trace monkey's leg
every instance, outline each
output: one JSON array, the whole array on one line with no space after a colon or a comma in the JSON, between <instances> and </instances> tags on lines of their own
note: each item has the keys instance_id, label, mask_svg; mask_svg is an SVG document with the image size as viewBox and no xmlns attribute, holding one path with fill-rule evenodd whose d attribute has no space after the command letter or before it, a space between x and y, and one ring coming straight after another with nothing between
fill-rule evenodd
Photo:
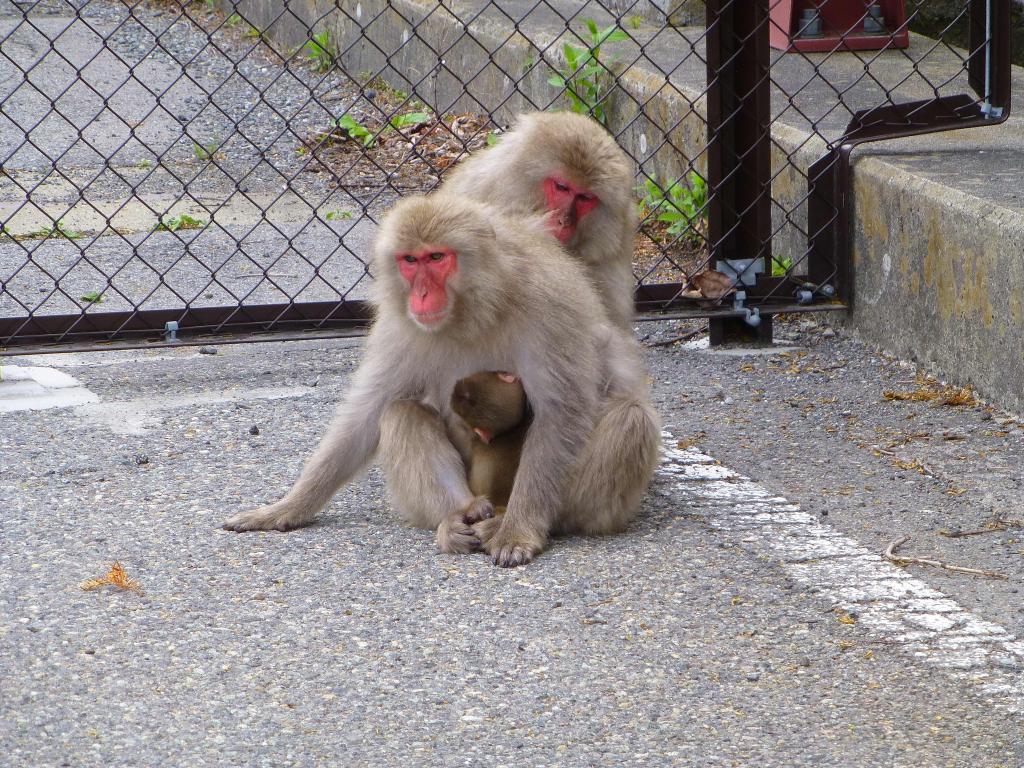
<instances>
[{"instance_id":1,"label":"monkey's leg","mask_svg":"<svg viewBox=\"0 0 1024 768\"><path fill-rule=\"evenodd\" d=\"M414 526L437 530L437 544L443 553L468 553L478 550L480 543L471 525L492 515L494 510L486 498L474 496L468 486L465 467L461 456L450 440L442 420L434 410L418 402L403 399L388 406L380 419L381 435L378 452L380 462L385 474L389 499L400 515Z\"/></svg>"},{"instance_id":2,"label":"monkey's leg","mask_svg":"<svg viewBox=\"0 0 1024 768\"><path fill-rule=\"evenodd\" d=\"M606 409L580 456L570 483L565 509L555 522L555 531L561 533L580 533L590 535L608 534L624 530L635 516L658 461L660 438L660 420L649 403L634 399L616 399L608 402Z\"/></svg>"}]
</instances>

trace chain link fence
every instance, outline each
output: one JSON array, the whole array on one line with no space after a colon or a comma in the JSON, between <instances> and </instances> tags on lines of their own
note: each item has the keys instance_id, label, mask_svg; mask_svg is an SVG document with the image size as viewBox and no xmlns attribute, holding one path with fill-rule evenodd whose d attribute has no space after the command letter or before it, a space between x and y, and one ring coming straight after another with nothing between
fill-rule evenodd
<instances>
[{"instance_id":1,"label":"chain link fence","mask_svg":"<svg viewBox=\"0 0 1024 768\"><path fill-rule=\"evenodd\" d=\"M753 328L776 312L843 308L849 295L849 151L861 141L998 122L1009 108L1008 0L964 0L946 28L928 38L911 31L924 0L772 0L737 2L465 0L459 3L418 0L210 0L206 2L89 0L0 1L0 346L152 343L185 335L322 330L341 333L366 322L370 243L380 214L401 195L435 189L464 155L501 139L501 133L523 110L566 109L588 112L603 123L636 163L636 196L641 215L634 258L638 308L683 317L709 316L718 330L737 323Z\"/></svg>"}]
</instances>

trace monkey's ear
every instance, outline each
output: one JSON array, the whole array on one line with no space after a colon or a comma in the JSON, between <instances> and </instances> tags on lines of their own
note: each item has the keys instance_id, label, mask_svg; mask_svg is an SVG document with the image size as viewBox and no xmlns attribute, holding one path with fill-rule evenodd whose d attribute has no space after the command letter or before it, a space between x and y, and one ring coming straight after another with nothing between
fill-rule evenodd
<instances>
[{"instance_id":1,"label":"monkey's ear","mask_svg":"<svg viewBox=\"0 0 1024 768\"><path fill-rule=\"evenodd\" d=\"M496 376L503 382L510 384L516 383L518 381L518 377L515 375L507 372L499 371Z\"/></svg>"}]
</instances>

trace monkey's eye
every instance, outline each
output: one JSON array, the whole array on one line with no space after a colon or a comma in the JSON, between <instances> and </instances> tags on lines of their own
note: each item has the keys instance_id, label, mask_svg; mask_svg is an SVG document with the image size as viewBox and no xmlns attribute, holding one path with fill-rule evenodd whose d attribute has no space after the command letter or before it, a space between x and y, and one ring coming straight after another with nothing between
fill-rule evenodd
<instances>
[{"instance_id":1,"label":"monkey's eye","mask_svg":"<svg viewBox=\"0 0 1024 768\"><path fill-rule=\"evenodd\" d=\"M417 261L416 257L410 254L401 257L404 262L411 264L415 264Z\"/></svg>"},{"instance_id":2,"label":"monkey's eye","mask_svg":"<svg viewBox=\"0 0 1024 768\"><path fill-rule=\"evenodd\" d=\"M592 194L580 193L582 194L577 195L578 199L583 202L592 202L596 200L596 197Z\"/></svg>"},{"instance_id":3,"label":"monkey's eye","mask_svg":"<svg viewBox=\"0 0 1024 768\"><path fill-rule=\"evenodd\" d=\"M567 192L571 190L568 185L562 182L555 180L554 183L556 190L563 192Z\"/></svg>"},{"instance_id":4,"label":"monkey's eye","mask_svg":"<svg viewBox=\"0 0 1024 768\"><path fill-rule=\"evenodd\" d=\"M445 258L445 254L440 252L435 252L428 255L429 260L436 262L443 260Z\"/></svg>"}]
</instances>

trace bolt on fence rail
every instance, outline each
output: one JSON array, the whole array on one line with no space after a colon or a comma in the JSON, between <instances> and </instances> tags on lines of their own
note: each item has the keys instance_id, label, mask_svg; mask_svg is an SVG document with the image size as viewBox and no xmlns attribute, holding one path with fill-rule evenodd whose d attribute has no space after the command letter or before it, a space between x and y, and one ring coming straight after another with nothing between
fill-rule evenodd
<instances>
[{"instance_id":1,"label":"bolt on fence rail","mask_svg":"<svg viewBox=\"0 0 1024 768\"><path fill-rule=\"evenodd\" d=\"M464 155L498 140L519 111L573 108L600 120L636 162L636 197L641 216L633 261L638 309L684 317L710 316L716 340L744 331L766 335L775 312L841 309L850 301L849 152L860 142L998 122L1009 112L1009 0L968 0L946 30L933 39L910 32L923 0L778 0L675 3L669 19L652 0L547 1L273 0L0 2L0 346L138 344L184 335L322 330L342 334L368 321L369 245L380 214L401 195L434 189ZM699 288L710 269L720 273L716 289Z\"/></svg>"}]
</instances>

